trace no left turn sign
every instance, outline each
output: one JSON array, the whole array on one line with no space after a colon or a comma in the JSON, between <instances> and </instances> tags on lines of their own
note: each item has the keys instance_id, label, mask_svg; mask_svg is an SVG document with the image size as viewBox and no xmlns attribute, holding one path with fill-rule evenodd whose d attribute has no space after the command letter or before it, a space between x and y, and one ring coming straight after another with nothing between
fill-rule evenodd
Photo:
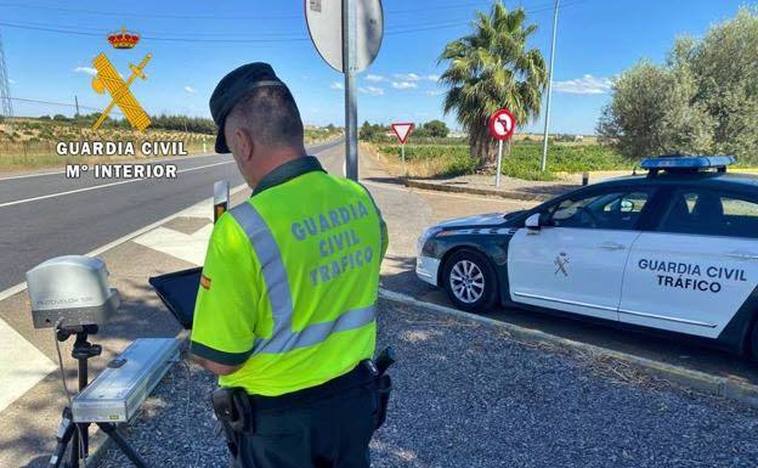
<instances>
[{"instance_id":1,"label":"no left turn sign","mask_svg":"<svg viewBox=\"0 0 758 468\"><path fill-rule=\"evenodd\" d=\"M507 109L503 108L492 114L489 120L489 131L492 137L497 140L505 141L511 138L515 130L516 121L511 112Z\"/></svg>"}]
</instances>

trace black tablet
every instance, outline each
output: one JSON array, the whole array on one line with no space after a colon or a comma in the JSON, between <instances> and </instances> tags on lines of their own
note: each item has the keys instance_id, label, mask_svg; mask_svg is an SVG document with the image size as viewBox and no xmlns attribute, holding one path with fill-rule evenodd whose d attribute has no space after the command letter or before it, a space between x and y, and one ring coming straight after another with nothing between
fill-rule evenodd
<instances>
[{"instance_id":1,"label":"black tablet","mask_svg":"<svg viewBox=\"0 0 758 468\"><path fill-rule=\"evenodd\" d=\"M185 329L191 329L192 325L196 298L198 291L202 269L202 267L198 267L189 269L157 276L149 278L149 284L153 287L160 298L171 312Z\"/></svg>"}]
</instances>

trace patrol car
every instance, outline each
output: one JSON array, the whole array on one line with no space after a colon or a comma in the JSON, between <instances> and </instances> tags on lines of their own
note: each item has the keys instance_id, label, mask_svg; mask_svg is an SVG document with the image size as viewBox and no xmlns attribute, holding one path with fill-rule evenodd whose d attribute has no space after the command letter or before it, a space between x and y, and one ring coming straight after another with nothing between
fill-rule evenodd
<instances>
[{"instance_id":1,"label":"patrol car","mask_svg":"<svg viewBox=\"0 0 758 468\"><path fill-rule=\"evenodd\" d=\"M667 157L647 158L640 165L648 174L611 179L570 192L531 209L505 214L497 213L452 220L426 229L419 239L416 272L420 280L445 289L454 305L460 309L478 312L497 305L564 312L618 323L657 329L705 338L733 351L758 357L758 177L725 172L734 159L728 156L692 157Z\"/></svg>"}]
</instances>

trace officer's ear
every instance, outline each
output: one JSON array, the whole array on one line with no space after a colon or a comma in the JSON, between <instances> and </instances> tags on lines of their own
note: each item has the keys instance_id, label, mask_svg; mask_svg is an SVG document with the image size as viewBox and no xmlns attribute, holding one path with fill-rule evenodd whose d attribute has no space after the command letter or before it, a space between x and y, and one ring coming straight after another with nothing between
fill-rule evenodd
<instances>
[{"instance_id":1,"label":"officer's ear","mask_svg":"<svg viewBox=\"0 0 758 468\"><path fill-rule=\"evenodd\" d=\"M239 159L244 162L249 162L253 157L255 149L255 144L249 131L245 128L241 126L237 126L233 131L232 138L235 151Z\"/></svg>"}]
</instances>

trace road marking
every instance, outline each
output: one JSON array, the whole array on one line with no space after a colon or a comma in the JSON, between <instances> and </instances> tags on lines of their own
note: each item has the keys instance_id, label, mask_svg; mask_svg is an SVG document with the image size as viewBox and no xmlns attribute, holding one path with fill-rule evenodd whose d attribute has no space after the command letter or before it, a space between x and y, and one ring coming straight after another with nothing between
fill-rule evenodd
<instances>
[{"instance_id":1,"label":"road marking","mask_svg":"<svg viewBox=\"0 0 758 468\"><path fill-rule=\"evenodd\" d=\"M152 180L153 179L142 178L134 179L126 180L93 186L67 191L44 195L36 197L8 202L0 204L0 208L12 206L56 197L60 197L89 191L112 187L125 184L148 180ZM215 163L186 169L178 170L177 174L185 173L217 166L235 163L232 161L225 161L223 162Z\"/></svg>"},{"instance_id":2,"label":"road marking","mask_svg":"<svg viewBox=\"0 0 758 468\"><path fill-rule=\"evenodd\" d=\"M144 164L167 162L183 159L192 159L204 157L209 157L213 156L218 157L219 155L215 153L201 153L199 154L195 154L184 156L178 156L145 160ZM0 177L0 182L11 180L23 179L53 175L65 174L65 170L61 170L59 171L37 172L18 175L14 176ZM126 161L119 162L114 162L114 164L121 163L129 163Z\"/></svg>"},{"instance_id":3,"label":"road marking","mask_svg":"<svg viewBox=\"0 0 758 468\"><path fill-rule=\"evenodd\" d=\"M64 174L66 171L53 171L49 172L38 172L13 176L9 176L0 178L0 182L4 181L22 179L37 177L52 175Z\"/></svg>"},{"instance_id":4,"label":"road marking","mask_svg":"<svg viewBox=\"0 0 758 468\"><path fill-rule=\"evenodd\" d=\"M159 227L144 234L134 239L134 242L141 245L198 266L203 265L209 240L213 229L213 224L211 223L190 235L171 229L163 227Z\"/></svg>"},{"instance_id":5,"label":"road marking","mask_svg":"<svg viewBox=\"0 0 758 468\"><path fill-rule=\"evenodd\" d=\"M48 374L57 368L55 363L28 341L5 321L0 318L0 367L3 371L0 380L0 412L33 387Z\"/></svg>"}]
</instances>

